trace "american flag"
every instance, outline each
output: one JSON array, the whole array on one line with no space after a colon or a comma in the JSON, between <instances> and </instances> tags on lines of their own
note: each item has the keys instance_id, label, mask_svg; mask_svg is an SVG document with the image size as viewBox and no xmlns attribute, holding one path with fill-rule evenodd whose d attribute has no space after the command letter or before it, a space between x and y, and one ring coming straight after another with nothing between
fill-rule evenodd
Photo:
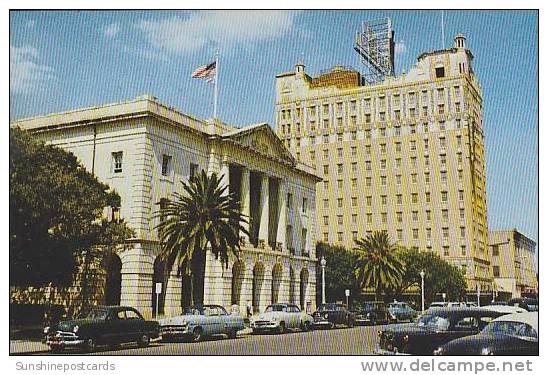
<instances>
[{"instance_id":1,"label":"american flag","mask_svg":"<svg viewBox=\"0 0 548 375\"><path fill-rule=\"evenodd\" d=\"M209 83L213 82L216 75L216 63L215 61L213 62L199 67L192 73L191 77L194 78L206 78L206 81Z\"/></svg>"}]
</instances>

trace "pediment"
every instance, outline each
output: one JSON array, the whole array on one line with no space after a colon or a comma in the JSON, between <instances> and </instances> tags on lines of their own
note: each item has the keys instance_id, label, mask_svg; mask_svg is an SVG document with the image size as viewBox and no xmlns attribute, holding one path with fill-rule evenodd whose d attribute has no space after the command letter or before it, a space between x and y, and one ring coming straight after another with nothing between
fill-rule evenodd
<instances>
[{"instance_id":1,"label":"pediment","mask_svg":"<svg viewBox=\"0 0 548 375\"><path fill-rule=\"evenodd\" d=\"M246 147L250 148L263 155L271 157L285 160L294 165L296 160L294 158L268 124L264 123L241 128L236 131L224 134L223 138L229 138L238 143Z\"/></svg>"}]
</instances>

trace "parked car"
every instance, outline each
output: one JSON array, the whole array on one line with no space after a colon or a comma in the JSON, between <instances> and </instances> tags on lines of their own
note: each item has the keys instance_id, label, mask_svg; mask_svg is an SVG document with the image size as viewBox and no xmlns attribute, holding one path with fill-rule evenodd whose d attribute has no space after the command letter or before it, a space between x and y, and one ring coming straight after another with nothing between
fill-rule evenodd
<instances>
[{"instance_id":1,"label":"parked car","mask_svg":"<svg viewBox=\"0 0 548 375\"><path fill-rule=\"evenodd\" d=\"M508 305L511 306L518 306L526 310L531 312L535 311L539 311L539 304L538 299L523 297L521 298L515 298L508 301Z\"/></svg>"},{"instance_id":2,"label":"parked car","mask_svg":"<svg viewBox=\"0 0 548 375\"><path fill-rule=\"evenodd\" d=\"M44 328L44 341L53 352L72 347L84 349L89 352L95 351L98 345L114 345L135 342L141 347L147 347L152 339L159 338L159 322L145 320L137 310L131 307L115 306L100 306L92 308L79 319L71 320L62 320L55 324Z\"/></svg>"},{"instance_id":3,"label":"parked car","mask_svg":"<svg viewBox=\"0 0 548 375\"><path fill-rule=\"evenodd\" d=\"M384 302L374 301L367 301L360 304L356 304L350 311L354 314L354 324L369 324L373 325L382 324L386 324L390 322L389 312L387 307Z\"/></svg>"},{"instance_id":4,"label":"parked car","mask_svg":"<svg viewBox=\"0 0 548 375\"><path fill-rule=\"evenodd\" d=\"M407 321L412 322L417 316L417 312L406 303L402 302L396 302L388 304L388 310L390 314L391 321L396 322Z\"/></svg>"},{"instance_id":5,"label":"parked car","mask_svg":"<svg viewBox=\"0 0 548 375\"><path fill-rule=\"evenodd\" d=\"M193 306L185 308L184 314L159 320L160 328L160 332L162 340L185 339L196 342L201 340L206 337L224 334L231 338L235 338L238 331L244 329L244 319L238 314L228 314L226 310L220 305L207 305Z\"/></svg>"},{"instance_id":6,"label":"parked car","mask_svg":"<svg viewBox=\"0 0 548 375\"><path fill-rule=\"evenodd\" d=\"M494 319L502 315L501 313L480 308L455 307L451 308L436 308L429 311L418 319L417 323L395 326L397 327L388 327L379 332L379 344L376 350L377 354L393 355L398 354L432 355L436 348L454 339L476 334Z\"/></svg>"},{"instance_id":7,"label":"parked car","mask_svg":"<svg viewBox=\"0 0 548 375\"><path fill-rule=\"evenodd\" d=\"M329 303L320 305L317 311L313 315L314 320L313 325L315 327L321 327L334 328L338 324L343 324L349 327L354 327L354 316L351 312L347 310L345 306L341 304Z\"/></svg>"},{"instance_id":8,"label":"parked car","mask_svg":"<svg viewBox=\"0 0 548 375\"><path fill-rule=\"evenodd\" d=\"M488 305L491 306L508 306L508 302L504 301L493 301Z\"/></svg>"},{"instance_id":9,"label":"parked car","mask_svg":"<svg viewBox=\"0 0 548 375\"><path fill-rule=\"evenodd\" d=\"M447 307L447 302L441 302L437 301L439 302L432 302L429 307L429 309L436 308L440 308Z\"/></svg>"},{"instance_id":10,"label":"parked car","mask_svg":"<svg viewBox=\"0 0 548 375\"><path fill-rule=\"evenodd\" d=\"M306 331L310 330L314 321L312 316L301 311L297 305L286 303L278 303L267 306L264 312L253 316L250 319L250 326L252 329L253 333L272 331L279 333L284 333L288 330L299 329Z\"/></svg>"},{"instance_id":11,"label":"parked car","mask_svg":"<svg viewBox=\"0 0 548 375\"><path fill-rule=\"evenodd\" d=\"M505 315L495 319L490 323L478 334L461 338L451 341L434 351L434 355L539 355L538 327L538 312L525 312L520 313Z\"/></svg>"}]
</instances>

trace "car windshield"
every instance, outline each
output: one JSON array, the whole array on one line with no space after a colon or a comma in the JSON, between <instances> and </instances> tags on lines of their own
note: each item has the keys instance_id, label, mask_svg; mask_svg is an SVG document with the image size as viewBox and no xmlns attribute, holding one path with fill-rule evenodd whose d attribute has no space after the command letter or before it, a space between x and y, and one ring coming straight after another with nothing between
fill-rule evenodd
<instances>
[{"instance_id":1,"label":"car windshield","mask_svg":"<svg viewBox=\"0 0 548 375\"><path fill-rule=\"evenodd\" d=\"M270 305L266 308L265 312L287 312L287 306L283 305Z\"/></svg>"},{"instance_id":2,"label":"car windshield","mask_svg":"<svg viewBox=\"0 0 548 375\"><path fill-rule=\"evenodd\" d=\"M537 304L527 304L528 310L528 311L532 312L535 311L539 311L539 305Z\"/></svg>"},{"instance_id":3,"label":"car windshield","mask_svg":"<svg viewBox=\"0 0 548 375\"><path fill-rule=\"evenodd\" d=\"M501 321L494 321L486 326L483 330L482 333L490 335L499 334L514 336L526 339L534 340L538 340L538 335L535 329L529 325L523 322Z\"/></svg>"},{"instance_id":4,"label":"car windshield","mask_svg":"<svg viewBox=\"0 0 548 375\"><path fill-rule=\"evenodd\" d=\"M186 307L184 313L184 315L203 315L203 309L199 309L195 307Z\"/></svg>"},{"instance_id":5,"label":"car windshield","mask_svg":"<svg viewBox=\"0 0 548 375\"><path fill-rule=\"evenodd\" d=\"M445 318L437 315L433 315L425 315L419 318L416 324L420 327L422 327L438 331L445 331L449 328L450 322Z\"/></svg>"},{"instance_id":6,"label":"car windshield","mask_svg":"<svg viewBox=\"0 0 548 375\"><path fill-rule=\"evenodd\" d=\"M107 311L103 309L91 309L88 313L83 316L84 318L89 319L106 319L107 315Z\"/></svg>"}]
</instances>

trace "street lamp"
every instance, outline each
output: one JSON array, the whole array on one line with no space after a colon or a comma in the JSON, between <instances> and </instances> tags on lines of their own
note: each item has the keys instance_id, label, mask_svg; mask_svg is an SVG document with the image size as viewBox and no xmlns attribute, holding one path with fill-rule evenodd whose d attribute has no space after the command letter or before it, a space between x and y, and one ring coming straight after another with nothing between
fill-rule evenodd
<instances>
[{"instance_id":1,"label":"street lamp","mask_svg":"<svg viewBox=\"0 0 548 375\"><path fill-rule=\"evenodd\" d=\"M325 292L325 268L327 263L324 256L322 254L322 257L320 263L322 270L322 304L324 304L326 303Z\"/></svg>"},{"instance_id":2,"label":"street lamp","mask_svg":"<svg viewBox=\"0 0 548 375\"><path fill-rule=\"evenodd\" d=\"M425 307L424 288L424 281L425 273L422 269L420 272L421 280L421 288L422 310L424 313Z\"/></svg>"}]
</instances>

